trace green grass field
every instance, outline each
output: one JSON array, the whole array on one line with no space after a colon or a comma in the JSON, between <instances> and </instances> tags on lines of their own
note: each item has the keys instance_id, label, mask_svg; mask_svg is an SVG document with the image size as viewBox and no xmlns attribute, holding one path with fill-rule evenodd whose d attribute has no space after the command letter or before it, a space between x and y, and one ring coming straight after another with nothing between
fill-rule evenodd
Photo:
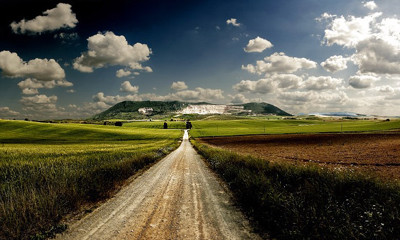
<instances>
[{"instance_id":1,"label":"green grass field","mask_svg":"<svg viewBox=\"0 0 400 240\"><path fill-rule=\"evenodd\" d=\"M243 135L258 134L278 134L301 133L342 132L365 131L378 131L396 129L400 129L400 120L385 121L371 120L344 120L340 121L306 120L276 120L254 119L248 119L244 120L235 120L217 121L213 120L207 121L193 121L193 128L190 133L192 137L221 136Z\"/></svg>"},{"instance_id":2,"label":"green grass field","mask_svg":"<svg viewBox=\"0 0 400 240\"><path fill-rule=\"evenodd\" d=\"M237 119L233 120L216 118L214 115L210 120L200 120L192 121L193 128L190 132L191 137L225 136L260 134L279 134L302 133L316 133L339 132L377 131L383 131L387 130L400 129L400 120L382 121L384 120L297 120L284 120L275 118L272 116L268 120L265 118L257 118L243 117L243 119ZM123 127L130 128L140 128L163 129L163 121L153 121L151 122L141 121L136 122L124 123ZM185 121L167 121L169 129L185 129Z\"/></svg>"},{"instance_id":3,"label":"green grass field","mask_svg":"<svg viewBox=\"0 0 400 240\"><path fill-rule=\"evenodd\" d=\"M53 124L0 120L0 239L29 239L33 234L40 239L40 232L48 231L51 227L56 225L64 215L77 209L83 204L97 201L107 197L117 184L132 175L140 169L156 161L176 147L182 135L182 130L165 130L132 126L122 127L95 125L67 124Z\"/></svg>"}]
</instances>

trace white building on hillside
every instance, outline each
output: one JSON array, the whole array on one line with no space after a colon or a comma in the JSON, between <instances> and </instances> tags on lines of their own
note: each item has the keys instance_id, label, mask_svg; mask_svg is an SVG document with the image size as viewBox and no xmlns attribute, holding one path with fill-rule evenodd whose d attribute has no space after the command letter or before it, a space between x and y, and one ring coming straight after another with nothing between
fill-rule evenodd
<instances>
[{"instance_id":1,"label":"white building on hillside","mask_svg":"<svg viewBox=\"0 0 400 240\"><path fill-rule=\"evenodd\" d=\"M149 115L153 112L153 108L149 108L143 107L145 108L139 108L138 111L139 113L145 115Z\"/></svg>"},{"instance_id":2,"label":"white building on hillside","mask_svg":"<svg viewBox=\"0 0 400 240\"><path fill-rule=\"evenodd\" d=\"M222 105L221 105L201 104L203 105L189 105L180 112L182 114L227 114L245 112L251 112L251 110L244 110L243 106L223 105Z\"/></svg>"}]
</instances>

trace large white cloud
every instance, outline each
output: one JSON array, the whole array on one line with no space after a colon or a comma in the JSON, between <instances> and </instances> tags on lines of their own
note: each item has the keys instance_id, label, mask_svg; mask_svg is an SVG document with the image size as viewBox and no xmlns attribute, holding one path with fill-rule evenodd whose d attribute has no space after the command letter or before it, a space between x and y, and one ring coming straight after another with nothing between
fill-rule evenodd
<instances>
[{"instance_id":1,"label":"large white cloud","mask_svg":"<svg viewBox=\"0 0 400 240\"><path fill-rule=\"evenodd\" d=\"M137 86L132 86L130 82L128 81L124 81L121 85L120 91L123 92L138 93L139 89L139 87Z\"/></svg>"},{"instance_id":2,"label":"large white cloud","mask_svg":"<svg viewBox=\"0 0 400 240\"><path fill-rule=\"evenodd\" d=\"M31 33L41 33L47 31L52 31L63 28L71 28L75 27L78 22L75 13L72 12L70 4L60 3L55 8L44 11L42 16L38 16L33 19L28 21L24 19L18 22L12 22L10 25L14 33L19 33L23 34L28 32Z\"/></svg>"},{"instance_id":3,"label":"large white cloud","mask_svg":"<svg viewBox=\"0 0 400 240\"><path fill-rule=\"evenodd\" d=\"M360 72L365 73L390 74L400 74L400 70L399 66L400 62L400 49L396 46L394 46L383 39L379 39L374 36L359 43L356 48L356 52L353 57L354 62L358 65Z\"/></svg>"},{"instance_id":4,"label":"large white cloud","mask_svg":"<svg viewBox=\"0 0 400 240\"><path fill-rule=\"evenodd\" d=\"M302 77L292 74L275 74L266 79L261 79L253 81L251 80L243 80L233 86L233 89L239 92L257 93L262 94L273 93L277 93L282 92L280 90L288 91L297 90L311 90L316 91L338 89L343 83L342 79L335 78L328 76L313 76L309 77L305 82Z\"/></svg>"},{"instance_id":5,"label":"large white cloud","mask_svg":"<svg viewBox=\"0 0 400 240\"><path fill-rule=\"evenodd\" d=\"M320 90L335 89L340 86L342 85L343 81L342 79L335 78L328 76L322 76L314 77L316 76L311 76L306 80L304 84L305 89L310 90Z\"/></svg>"},{"instance_id":6,"label":"large white cloud","mask_svg":"<svg viewBox=\"0 0 400 240\"><path fill-rule=\"evenodd\" d=\"M347 69L347 63L349 60L349 59L339 55L340 56L335 55L330 57L323 62L322 61L321 65L326 71L334 73L335 72Z\"/></svg>"},{"instance_id":7,"label":"large white cloud","mask_svg":"<svg viewBox=\"0 0 400 240\"><path fill-rule=\"evenodd\" d=\"M282 52L280 53L275 53L269 56L264 58L264 60L260 60L256 62L256 65L249 64L246 66L242 65L242 69L249 71L251 73L263 74L282 73L292 73L297 71L301 69L307 69L316 68L317 63L308 59L304 58L291 57L286 55Z\"/></svg>"},{"instance_id":8,"label":"large white cloud","mask_svg":"<svg viewBox=\"0 0 400 240\"><path fill-rule=\"evenodd\" d=\"M61 80L43 81L39 81L35 79L34 79L29 78L25 80L18 83L19 88L21 89L23 94L31 95L34 94L38 94L38 89L43 88L51 89L57 86L64 87L70 87L74 85L72 83L65 80Z\"/></svg>"},{"instance_id":9,"label":"large white cloud","mask_svg":"<svg viewBox=\"0 0 400 240\"><path fill-rule=\"evenodd\" d=\"M354 75L356 76L351 76L349 79L349 85L353 87L354 88L358 89L371 88L374 83L375 82L379 80L377 77L369 75Z\"/></svg>"},{"instance_id":10,"label":"large white cloud","mask_svg":"<svg viewBox=\"0 0 400 240\"><path fill-rule=\"evenodd\" d=\"M382 13L374 13L364 17L347 16L348 18L332 16L329 20L328 28L326 29L324 38L327 45L331 45L335 44L349 48L354 49L355 53L351 58L354 63L359 67L359 71L363 74L367 73L382 74L400 74L400 70L398 67L400 63L400 20L396 17L385 18Z\"/></svg>"},{"instance_id":11,"label":"large white cloud","mask_svg":"<svg viewBox=\"0 0 400 240\"><path fill-rule=\"evenodd\" d=\"M236 18L233 18L226 20L227 25L231 25L237 27L241 26L241 23L237 22L237 19Z\"/></svg>"},{"instance_id":12,"label":"large white cloud","mask_svg":"<svg viewBox=\"0 0 400 240\"><path fill-rule=\"evenodd\" d=\"M273 47L273 44L269 41L258 36L254 39L249 40L248 44L247 45L244 49L245 52L263 52L265 49Z\"/></svg>"},{"instance_id":13,"label":"large white cloud","mask_svg":"<svg viewBox=\"0 0 400 240\"><path fill-rule=\"evenodd\" d=\"M328 16L332 18L332 20L325 31L324 39L328 46L335 44L347 47L355 47L359 42L364 40L368 38L371 34L371 26L382 13L374 13L364 17L359 17L349 16L346 20L345 16L335 17L332 15L325 15L325 19Z\"/></svg>"},{"instance_id":14,"label":"large white cloud","mask_svg":"<svg viewBox=\"0 0 400 240\"><path fill-rule=\"evenodd\" d=\"M88 51L83 53L82 55L74 60L73 67L82 72L93 72L94 68L101 68L109 65L114 66L116 65L129 67L136 70L143 70L148 72L152 72L152 68L142 66L141 63L148 60L151 53L151 49L146 44L138 43L131 45L127 42L126 38L122 35L118 36L109 31L103 34L99 33L88 38Z\"/></svg>"},{"instance_id":15,"label":"large white cloud","mask_svg":"<svg viewBox=\"0 0 400 240\"><path fill-rule=\"evenodd\" d=\"M0 68L4 76L14 78L20 77L29 78L34 78L41 81L48 81L64 79L65 77L65 73L62 67L53 59L41 59L37 58L26 62L21 59L17 54L9 51L0 51Z\"/></svg>"},{"instance_id":16,"label":"large white cloud","mask_svg":"<svg viewBox=\"0 0 400 240\"><path fill-rule=\"evenodd\" d=\"M184 81L176 81L178 82L173 82L171 86L171 89L179 91L187 89L188 87Z\"/></svg>"}]
</instances>

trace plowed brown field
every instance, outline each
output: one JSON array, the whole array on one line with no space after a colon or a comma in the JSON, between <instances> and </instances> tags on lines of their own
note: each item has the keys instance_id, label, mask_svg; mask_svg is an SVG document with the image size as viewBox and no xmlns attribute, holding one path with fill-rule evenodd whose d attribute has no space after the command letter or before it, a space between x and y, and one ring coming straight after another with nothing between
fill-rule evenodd
<instances>
[{"instance_id":1,"label":"plowed brown field","mask_svg":"<svg viewBox=\"0 0 400 240\"><path fill-rule=\"evenodd\" d=\"M340 171L344 169L349 169L377 175L386 179L396 180L400 180L400 132L390 132L386 133L360 133L338 134L301 134L279 135L236 136L232 137L200 138L202 142L243 154L250 154L274 162L283 162L295 164L305 164L314 163Z\"/></svg>"}]
</instances>

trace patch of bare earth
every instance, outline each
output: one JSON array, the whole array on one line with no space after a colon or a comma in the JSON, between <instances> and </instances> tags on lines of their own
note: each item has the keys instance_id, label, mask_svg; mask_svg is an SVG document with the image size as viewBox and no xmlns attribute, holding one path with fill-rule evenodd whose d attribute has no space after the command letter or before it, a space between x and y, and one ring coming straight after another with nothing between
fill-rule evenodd
<instances>
[{"instance_id":1,"label":"patch of bare earth","mask_svg":"<svg viewBox=\"0 0 400 240\"><path fill-rule=\"evenodd\" d=\"M186 132L181 146L123 188L114 197L80 220L72 224L66 232L58 236L58 239L163 239L260 239L257 235L252 232L248 222L239 210L234 206L231 195L207 167L201 158L195 151L188 140Z\"/></svg>"},{"instance_id":2,"label":"patch of bare earth","mask_svg":"<svg viewBox=\"0 0 400 240\"><path fill-rule=\"evenodd\" d=\"M282 162L296 164L304 164L313 163L340 171L343 169L350 169L376 175L385 179L396 180L400 179L400 132L388 132L386 133L358 133L336 134L306 134L272 135L241 136L227 137L201 138L202 142L243 154L249 154L274 162Z\"/></svg>"}]
</instances>

